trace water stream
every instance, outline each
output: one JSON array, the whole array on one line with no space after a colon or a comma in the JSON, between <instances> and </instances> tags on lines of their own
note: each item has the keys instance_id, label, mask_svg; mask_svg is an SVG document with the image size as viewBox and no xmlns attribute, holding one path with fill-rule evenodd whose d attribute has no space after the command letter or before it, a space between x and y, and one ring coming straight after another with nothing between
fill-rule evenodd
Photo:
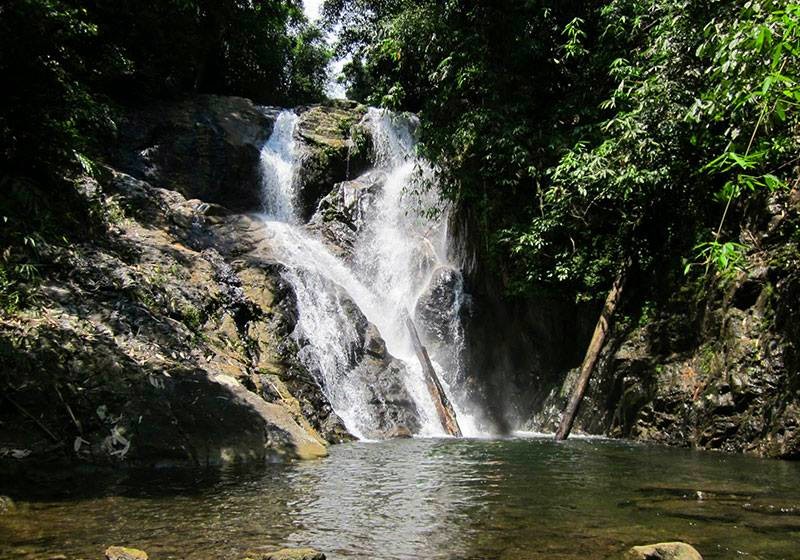
<instances>
[{"instance_id":1,"label":"water stream","mask_svg":"<svg viewBox=\"0 0 800 560\"><path fill-rule=\"evenodd\" d=\"M333 254L327 245L297 221L295 179L299 158L295 144L295 130L298 118L291 110L279 113L273 133L262 151L261 164L263 215L276 257L286 266L285 278L292 286L297 297L298 315L296 338L306 341L300 357L310 370L318 373L320 386L350 432L362 438L377 421L374 409L366 405L370 391L349 374L354 365L359 338L348 306L354 303L367 320L376 326L390 353L405 365L404 382L419 411L422 428L419 435L438 436L443 433L402 318L405 312L413 314L417 301L428 287L434 272L441 267L454 268L448 257L447 220L446 209L430 217L421 210L436 207L435 195L428 189L421 188L423 178L430 175L429 165L414 154L413 119L370 108L365 118L371 130L376 153L375 169L385 174L386 180L374 204L365 207L364 226L356 241L351 262L346 262ZM458 358L448 361L449 369L438 362L434 364L454 405L465 435L476 435L479 431L450 382L458 378ZM453 333L460 332L458 313L449 308L447 320ZM457 337L450 350L454 356L461 355ZM459 294L454 294L453 302L459 302Z\"/></svg>"},{"instance_id":2,"label":"water stream","mask_svg":"<svg viewBox=\"0 0 800 560\"><path fill-rule=\"evenodd\" d=\"M768 560L796 558L800 527L800 464L596 439L554 443L550 438L491 440L418 438L331 446L329 458L246 471L125 473L106 484L95 474L66 480L64 471L45 476L29 473L31 484L0 480L0 494L8 493L19 502L17 513L0 517L0 558L27 560L53 558L98 558L108 545L132 545L146 550L152 559L240 560L248 549L258 547L311 546L325 552L329 559L546 560L615 559L631 545L682 539L695 545L706 560L738 558Z\"/></svg>"}]
</instances>

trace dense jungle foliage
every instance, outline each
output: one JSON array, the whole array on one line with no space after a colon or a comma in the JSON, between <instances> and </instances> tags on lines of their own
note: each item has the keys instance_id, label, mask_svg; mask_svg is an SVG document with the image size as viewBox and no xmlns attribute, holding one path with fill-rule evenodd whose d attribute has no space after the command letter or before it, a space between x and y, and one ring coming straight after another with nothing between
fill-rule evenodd
<instances>
[{"instance_id":1,"label":"dense jungle foliage","mask_svg":"<svg viewBox=\"0 0 800 560\"><path fill-rule=\"evenodd\" d=\"M482 260L495 268L513 294L549 289L587 299L600 297L623 262L632 262L645 277L686 274L703 277L712 269L726 274L740 268L749 250L747 220L774 191L797 191L800 3L771 0L655 0L462 2L454 0L326 0L325 25L339 35L338 55L353 57L344 70L351 98L420 114L422 152L438 165L440 189L466 212L482 244ZM322 99L329 55L321 30L305 21L300 0L223 1L193 0L19 0L0 6L0 156L3 233L0 280L3 308L21 296L13 290L36 274L35 257L45 240L59 239L70 224L86 232L91 210L71 203L72 189L63 178L94 169L103 145L113 140L117 108L200 92L239 95L267 104L293 105ZM60 210L48 212L56 199Z\"/></svg>"},{"instance_id":2,"label":"dense jungle foliage","mask_svg":"<svg viewBox=\"0 0 800 560\"><path fill-rule=\"evenodd\" d=\"M0 249L0 308L14 308L25 295L21 287L35 278L38 256L48 243L67 242L63 237L91 233L91 210L77 197L71 179L84 172L97 172L103 146L114 140L116 114L120 108L201 93L240 95L265 104L293 105L322 99L330 54L319 30L306 21L301 0L92 0L18 0L0 5L0 163L0 218L3 222Z\"/></svg>"},{"instance_id":3,"label":"dense jungle foliage","mask_svg":"<svg viewBox=\"0 0 800 560\"><path fill-rule=\"evenodd\" d=\"M444 194L472 212L472 222L480 231L487 261L495 264L512 293L544 289L576 294L583 299L602 297L617 269L628 261L644 276L735 272L745 260L746 213L763 206L771 192L797 188L800 51L800 3L770 0L654 0L466 2L451 0L327 0L325 11L327 26L341 28L339 54L353 56L345 71L351 97L420 114L423 152L437 164Z\"/></svg>"},{"instance_id":4,"label":"dense jungle foliage","mask_svg":"<svg viewBox=\"0 0 800 560\"><path fill-rule=\"evenodd\" d=\"M88 3L75 0L19 0L0 7L0 72L4 85L0 107L1 155L4 170L16 170L39 177L59 175L65 166L82 163L76 152L88 158L92 145L113 132L113 104L142 103L199 92L245 96L266 104L294 104L322 99L328 56L319 30L306 24L300 0L239 1L175 0L96 0Z\"/></svg>"}]
</instances>

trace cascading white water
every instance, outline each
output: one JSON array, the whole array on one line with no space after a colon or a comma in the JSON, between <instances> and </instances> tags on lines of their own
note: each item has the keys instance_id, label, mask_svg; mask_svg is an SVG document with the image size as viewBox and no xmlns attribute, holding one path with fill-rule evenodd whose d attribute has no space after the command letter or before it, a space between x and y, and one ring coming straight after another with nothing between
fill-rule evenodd
<instances>
[{"instance_id":1,"label":"cascading white water","mask_svg":"<svg viewBox=\"0 0 800 560\"><path fill-rule=\"evenodd\" d=\"M354 268L358 277L369 284L378 297L375 321L391 353L405 362L410 374L405 383L430 422L425 427L431 433L441 433L436 413L428 393L421 367L415 355L403 318L405 311L413 316L417 301L428 287L434 271L441 266L452 267L447 257L447 208L438 208L438 212L430 213L441 205L435 192L424 185L432 179L432 170L426 161L416 156L412 131L416 124L413 117L401 116L371 107L365 119L370 126L375 152L376 166L387 172L387 179L371 215L366 218L366 226L354 248ZM464 434L473 436L476 431L471 418L459 405L459 399L455 399L448 383L454 376L439 364L433 363L456 410Z\"/></svg>"},{"instance_id":2,"label":"cascading white water","mask_svg":"<svg viewBox=\"0 0 800 560\"><path fill-rule=\"evenodd\" d=\"M378 425L378 419L373 416L373 409L364 405L369 397L367 389L358 379L348 375L354 365L356 351L359 345L359 336L347 307L352 301L368 319L374 319L370 312L377 308L374 294L358 280L343 262L332 254L324 244L300 227L280 222L266 222L277 255L287 269L283 277L292 285L297 299L298 319L295 336L309 341L301 350L300 359L312 371L318 372L327 398L349 431L363 440L370 427Z\"/></svg>"},{"instance_id":3,"label":"cascading white water","mask_svg":"<svg viewBox=\"0 0 800 560\"><path fill-rule=\"evenodd\" d=\"M443 265L450 266L447 257L446 212L440 212L434 217L426 217L415 210L415 205L432 206L437 202L434 194L419 188L420 180L431 173L429 166L414 155L414 142L408 122L387 112L370 109L365 119L371 128L376 155L376 167L385 172L387 179L354 246L352 264L346 264L296 221L294 179L297 163L294 140L297 116L286 110L279 115L272 135L262 151L262 180L266 227L272 238L274 251L287 270L284 275L295 290L298 308L297 337L306 340L300 357L310 370L319 372L321 384L333 408L354 435L362 437L377 421L371 408L365 405L370 392L351 374L359 341L348 306L354 303L367 319L377 327L390 353L404 362L407 374L404 382L420 413L421 435L442 435L442 430L402 318L406 310L413 314L417 300L427 287L434 270ZM453 398L448 382L456 378L434 363L455 406L464 435L475 435L474 423Z\"/></svg>"},{"instance_id":4,"label":"cascading white water","mask_svg":"<svg viewBox=\"0 0 800 560\"><path fill-rule=\"evenodd\" d=\"M272 134L262 148L260 156L260 172L262 187L261 193L263 210L266 216L273 220L287 222L294 222L296 218L294 203L295 146L294 133L298 118L293 111L282 111L276 118Z\"/></svg>"}]
</instances>

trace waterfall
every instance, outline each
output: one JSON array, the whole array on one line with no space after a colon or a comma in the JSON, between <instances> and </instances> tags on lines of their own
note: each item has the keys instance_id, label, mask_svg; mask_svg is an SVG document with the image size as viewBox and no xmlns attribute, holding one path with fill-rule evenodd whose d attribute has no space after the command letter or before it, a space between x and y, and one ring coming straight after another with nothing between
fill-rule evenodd
<instances>
[{"instance_id":1,"label":"waterfall","mask_svg":"<svg viewBox=\"0 0 800 560\"><path fill-rule=\"evenodd\" d=\"M269 219L285 222L292 222L296 220L295 204L294 179L296 163L294 134L298 118L294 111L283 111L277 116L272 134L261 150L260 157L261 198L263 212Z\"/></svg>"},{"instance_id":2,"label":"waterfall","mask_svg":"<svg viewBox=\"0 0 800 560\"><path fill-rule=\"evenodd\" d=\"M436 436L444 434L402 319L405 309L413 315L420 296L427 290L435 272L442 267L454 268L447 258L447 208L432 215L418 212L418 207L435 208L438 203L436 194L422 187L433 176L430 166L414 154L413 120L370 108L364 120L371 130L375 152L375 170L385 173L386 181L364 218L364 225L354 245L352 258L346 262L334 254L323 241L296 220L294 178L298 163L294 137L298 118L292 111L279 113L274 130L261 153L261 172L264 206L264 222L276 256L285 267L284 278L294 287L299 315L294 337L303 343L299 357L309 370L315 372L328 400L349 431L362 439L378 421L374 408L366 405L370 398L370 388L351 373L356 363L356 355L363 336L356 328L353 307L378 329L389 353L404 364L403 383L416 405L421 425L420 435ZM461 376L459 371L447 371L441 364L433 363L454 406L465 435L475 435L476 430L470 417L460 406L460 399L450 386ZM451 353L460 356L463 336L457 335ZM458 310L447 309L448 321L458 322ZM458 369L460 360L448 360L448 367ZM454 306L460 304L461 292L453 295ZM453 331L460 333L460 325L453 325Z\"/></svg>"}]
</instances>

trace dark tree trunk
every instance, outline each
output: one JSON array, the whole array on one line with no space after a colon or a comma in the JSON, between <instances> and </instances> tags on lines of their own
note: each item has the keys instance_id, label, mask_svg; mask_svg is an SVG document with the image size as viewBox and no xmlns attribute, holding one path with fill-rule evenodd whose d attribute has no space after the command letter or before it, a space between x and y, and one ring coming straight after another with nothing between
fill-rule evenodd
<instances>
[{"instance_id":1,"label":"dark tree trunk","mask_svg":"<svg viewBox=\"0 0 800 560\"><path fill-rule=\"evenodd\" d=\"M458 424L455 412L442 387L428 355L426 348L421 343L415 326L410 316L406 312L405 320L416 354L421 364L427 387L433 401L442 426L448 434L457 437L461 437L462 433Z\"/></svg>"},{"instance_id":2,"label":"dark tree trunk","mask_svg":"<svg viewBox=\"0 0 800 560\"><path fill-rule=\"evenodd\" d=\"M566 439L569 435L582 400L604 344L627 276L629 265L625 264L620 270L607 297L582 364L579 376L567 406L564 412L558 429L554 438L559 441Z\"/></svg>"}]
</instances>

